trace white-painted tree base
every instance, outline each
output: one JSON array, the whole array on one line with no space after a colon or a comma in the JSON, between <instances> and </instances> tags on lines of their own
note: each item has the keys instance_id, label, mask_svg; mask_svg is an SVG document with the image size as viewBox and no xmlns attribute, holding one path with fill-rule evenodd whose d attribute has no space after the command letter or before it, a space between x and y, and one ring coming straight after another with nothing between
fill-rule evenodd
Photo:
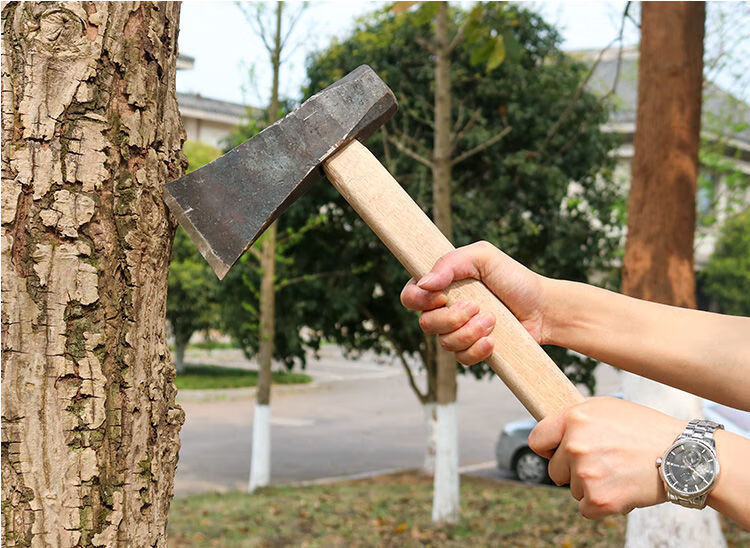
<instances>
[{"instance_id":1,"label":"white-painted tree base","mask_svg":"<svg viewBox=\"0 0 750 548\"><path fill-rule=\"evenodd\" d=\"M439 404L436 406L437 426L437 436L434 481L432 518L434 522L453 523L458 522L459 510L459 472L458 429L456 403L443 405Z\"/></svg>"},{"instance_id":2,"label":"white-painted tree base","mask_svg":"<svg viewBox=\"0 0 750 548\"><path fill-rule=\"evenodd\" d=\"M270 406L264 405L256 404L254 409L251 464L250 468L249 489L251 493L257 488L267 486L270 480L270 457L271 453Z\"/></svg>"},{"instance_id":3,"label":"white-painted tree base","mask_svg":"<svg viewBox=\"0 0 750 548\"><path fill-rule=\"evenodd\" d=\"M716 512L710 508L699 510L684 508L671 503L666 503L652 507L635 509L628 516L626 535L625 548L646 548L650 547L669 548L700 548L704 547L719 548L725 548L726 544Z\"/></svg>"},{"instance_id":4,"label":"white-painted tree base","mask_svg":"<svg viewBox=\"0 0 750 548\"><path fill-rule=\"evenodd\" d=\"M425 456L423 466L423 472L428 475L433 475L435 471L435 460L437 448L438 429L437 428L437 413L436 409L437 405L434 403L427 403L423 405L426 433L426 445Z\"/></svg>"},{"instance_id":5,"label":"white-painted tree base","mask_svg":"<svg viewBox=\"0 0 750 548\"><path fill-rule=\"evenodd\" d=\"M655 546L662 548L681 548L700 547L725 548L726 544L716 512L710 508L699 510L684 508L672 503L666 503L656 506L634 510L628 515L625 548L645 548ZM700 398L682 391L667 386L629 373L623 373L623 392L626 399L661 411L686 421L703 416ZM666 450L671 440L663 447Z\"/></svg>"}]
</instances>

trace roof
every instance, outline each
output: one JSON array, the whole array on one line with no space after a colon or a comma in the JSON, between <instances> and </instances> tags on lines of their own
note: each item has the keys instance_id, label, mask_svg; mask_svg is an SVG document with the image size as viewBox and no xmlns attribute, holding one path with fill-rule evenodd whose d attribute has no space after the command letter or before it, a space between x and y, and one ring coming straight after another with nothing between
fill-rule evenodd
<instances>
[{"instance_id":1,"label":"roof","mask_svg":"<svg viewBox=\"0 0 750 548\"><path fill-rule=\"evenodd\" d=\"M185 54L179 53L177 61L177 70L190 70L194 68L195 58L191 56Z\"/></svg>"},{"instance_id":2,"label":"roof","mask_svg":"<svg viewBox=\"0 0 750 548\"><path fill-rule=\"evenodd\" d=\"M209 120L236 125L247 119L249 113L256 116L260 113L255 108L236 103L230 102L204 97L199 94L191 93L182 93L178 92L177 97L180 110L183 116L189 116L204 120Z\"/></svg>"},{"instance_id":3,"label":"roof","mask_svg":"<svg viewBox=\"0 0 750 548\"><path fill-rule=\"evenodd\" d=\"M703 92L704 99L702 117L703 130L711 132L711 128L725 130L728 124L736 125L743 122L748 125L741 131L732 134L731 136L746 148L750 146L750 106L720 88L711 82L707 82ZM638 46L623 48L614 102L615 109L609 123L623 126L630 125L634 126L636 118L638 70ZM591 91L598 94L604 94L611 91L618 68L619 48L612 48L605 51L596 67L587 87ZM571 56L592 64L602 50L578 50L566 52Z\"/></svg>"}]
</instances>

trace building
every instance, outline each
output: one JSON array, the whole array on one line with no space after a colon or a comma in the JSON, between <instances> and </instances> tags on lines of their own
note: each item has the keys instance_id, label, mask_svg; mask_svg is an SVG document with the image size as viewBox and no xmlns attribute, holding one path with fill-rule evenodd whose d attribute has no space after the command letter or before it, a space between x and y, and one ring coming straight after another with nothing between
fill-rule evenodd
<instances>
[{"instance_id":1,"label":"building","mask_svg":"<svg viewBox=\"0 0 750 548\"><path fill-rule=\"evenodd\" d=\"M595 68L587 86L589 90L601 96L614 89L613 98L615 109L604 129L619 134L622 139L616 155L619 160L617 170L617 179L628 186L630 180L637 105L638 46L623 48L621 56L619 48L613 48L604 52ZM702 141L720 146L725 160L733 165L733 170L750 178L750 107L710 82L706 82L703 93L702 128ZM724 174L712 169L710 165L701 165L701 176L712 182L714 186L714 193L699 189L697 199L698 213L715 215L715 222L708 224L698 224L695 237L695 268L701 271L712 254L722 223L732 211ZM602 50L583 50L567 52L573 57L592 65ZM750 192L746 191L739 199L746 207L750 205Z\"/></svg>"},{"instance_id":2,"label":"building","mask_svg":"<svg viewBox=\"0 0 750 548\"><path fill-rule=\"evenodd\" d=\"M177 100L188 140L201 142L221 149L226 146L226 139L234 128L246 122L249 113L257 110L245 105L204 97L199 94L177 92ZM180 53L177 64L178 70L191 70L194 65L194 58Z\"/></svg>"}]
</instances>

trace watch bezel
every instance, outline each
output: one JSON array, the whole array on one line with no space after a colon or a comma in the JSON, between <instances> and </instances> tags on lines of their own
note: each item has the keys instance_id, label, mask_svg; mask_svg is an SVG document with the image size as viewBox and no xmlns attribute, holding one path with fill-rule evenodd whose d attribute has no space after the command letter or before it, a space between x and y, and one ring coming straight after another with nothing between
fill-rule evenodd
<instances>
[{"instance_id":1,"label":"watch bezel","mask_svg":"<svg viewBox=\"0 0 750 548\"><path fill-rule=\"evenodd\" d=\"M720 472L720 466L717 453L711 445L701 440L684 438L682 439L677 439L663 454L659 468L660 475L667 489L671 491L679 497L693 499L708 493L712 489L716 482ZM696 492L686 492L680 489L671 483L664 471L667 463L667 457L675 448L689 442L700 445L707 449L712 456L714 471L713 477L706 487Z\"/></svg>"}]
</instances>

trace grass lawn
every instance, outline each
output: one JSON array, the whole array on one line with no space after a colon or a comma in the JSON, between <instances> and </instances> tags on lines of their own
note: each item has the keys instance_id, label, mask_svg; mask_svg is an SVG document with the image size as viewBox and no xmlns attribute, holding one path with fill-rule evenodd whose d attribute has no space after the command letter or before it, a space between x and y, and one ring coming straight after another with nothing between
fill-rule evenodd
<instances>
[{"instance_id":1,"label":"grass lawn","mask_svg":"<svg viewBox=\"0 0 750 548\"><path fill-rule=\"evenodd\" d=\"M258 372L244 369L206 365L188 365L184 372L177 375L175 379L175 383L178 389L215 389L257 386ZM285 371L273 371L271 381L275 384L304 384L313 381L310 376L305 374Z\"/></svg>"},{"instance_id":2,"label":"grass lawn","mask_svg":"<svg viewBox=\"0 0 750 548\"><path fill-rule=\"evenodd\" d=\"M431 522L432 479L414 474L396 474L371 479L323 486L266 488L253 495L239 493L200 495L174 499L169 516L169 547L305 546L314 547L345 546L435 546L600 547L623 546L626 519L623 515L594 522L577 515L577 504L566 489L545 486L533 487L481 478L461 477L461 521L454 526L436 527ZM750 534L731 524L726 524L725 533L730 546L750 546Z\"/></svg>"}]
</instances>

